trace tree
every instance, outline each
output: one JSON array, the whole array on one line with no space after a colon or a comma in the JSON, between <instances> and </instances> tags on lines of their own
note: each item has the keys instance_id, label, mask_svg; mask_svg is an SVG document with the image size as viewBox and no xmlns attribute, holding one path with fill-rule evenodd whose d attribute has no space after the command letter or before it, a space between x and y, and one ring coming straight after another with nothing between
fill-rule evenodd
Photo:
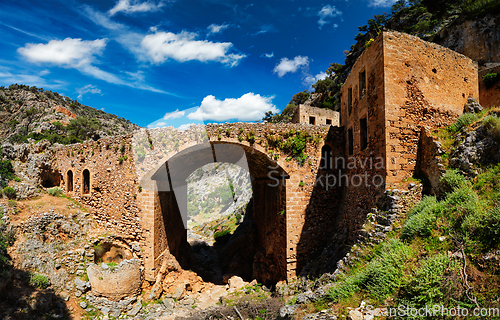
<instances>
[{"instance_id":1,"label":"tree","mask_svg":"<svg viewBox=\"0 0 500 320\"><path fill-rule=\"evenodd\" d=\"M336 87L335 82L331 79L327 77L328 78L322 79L324 80L319 80L314 84L312 85L315 90L316 93L324 93L331 90Z\"/></svg>"},{"instance_id":2,"label":"tree","mask_svg":"<svg viewBox=\"0 0 500 320\"><path fill-rule=\"evenodd\" d=\"M90 119L86 117L79 117L76 119L72 119L67 126L71 135L75 137L84 141L94 136L100 126L100 122L96 119Z\"/></svg>"},{"instance_id":3,"label":"tree","mask_svg":"<svg viewBox=\"0 0 500 320\"><path fill-rule=\"evenodd\" d=\"M292 104L297 106L306 102L310 96L310 92L307 90L302 91L304 92L300 92L294 95L291 100L290 99L289 105Z\"/></svg>"},{"instance_id":4,"label":"tree","mask_svg":"<svg viewBox=\"0 0 500 320\"><path fill-rule=\"evenodd\" d=\"M26 110L25 109L25 114L24 116L26 120L26 126L24 131L24 135L28 135L29 131L29 127L34 120L39 111L37 108L31 107L30 109Z\"/></svg>"},{"instance_id":5,"label":"tree","mask_svg":"<svg viewBox=\"0 0 500 320\"><path fill-rule=\"evenodd\" d=\"M337 63L331 63L329 67L326 71L327 75L332 76L336 74L340 73L343 71L344 65Z\"/></svg>"}]
</instances>

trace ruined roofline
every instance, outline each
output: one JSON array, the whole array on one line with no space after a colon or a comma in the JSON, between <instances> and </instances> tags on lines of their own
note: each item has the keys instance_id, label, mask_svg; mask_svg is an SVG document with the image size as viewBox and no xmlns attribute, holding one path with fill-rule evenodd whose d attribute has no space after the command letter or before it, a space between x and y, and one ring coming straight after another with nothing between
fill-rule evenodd
<instances>
[{"instance_id":1,"label":"ruined roofline","mask_svg":"<svg viewBox=\"0 0 500 320\"><path fill-rule=\"evenodd\" d=\"M391 30L389 31L382 31L375 39L374 37L374 42L378 41L386 35L394 35L400 37L405 37L409 39L415 40L430 46L437 50L442 50L451 55L455 55L457 58L469 60L476 65L476 68L478 68L478 62L462 54L448 48L435 43L424 40L418 37L407 33ZM364 56L367 51L370 50L371 45L364 49L350 69L346 79L350 76L352 70Z\"/></svg>"}]
</instances>

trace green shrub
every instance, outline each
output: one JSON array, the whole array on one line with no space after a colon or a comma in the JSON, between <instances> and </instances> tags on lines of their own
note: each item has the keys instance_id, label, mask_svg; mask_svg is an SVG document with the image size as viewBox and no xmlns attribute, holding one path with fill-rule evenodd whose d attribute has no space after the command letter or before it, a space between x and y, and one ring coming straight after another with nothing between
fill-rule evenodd
<instances>
[{"instance_id":1,"label":"green shrub","mask_svg":"<svg viewBox=\"0 0 500 320\"><path fill-rule=\"evenodd\" d=\"M58 187L54 187L47 190L47 191L49 195L54 196L58 196L62 195L62 190Z\"/></svg>"},{"instance_id":2,"label":"green shrub","mask_svg":"<svg viewBox=\"0 0 500 320\"><path fill-rule=\"evenodd\" d=\"M408 212L407 216L408 218L423 211L423 210L427 210L428 208L433 207L438 204L436 197L432 196L424 196L421 201Z\"/></svg>"},{"instance_id":3,"label":"green shrub","mask_svg":"<svg viewBox=\"0 0 500 320\"><path fill-rule=\"evenodd\" d=\"M11 187L7 187L3 189L3 194L5 194L9 199L13 199L17 197L17 195L15 189Z\"/></svg>"},{"instance_id":4,"label":"green shrub","mask_svg":"<svg viewBox=\"0 0 500 320\"><path fill-rule=\"evenodd\" d=\"M402 239L409 240L416 236L427 237L431 235L431 232L434 228L436 224L436 217L428 212L424 211L414 215L406 220L403 227L402 235Z\"/></svg>"},{"instance_id":5,"label":"green shrub","mask_svg":"<svg viewBox=\"0 0 500 320\"><path fill-rule=\"evenodd\" d=\"M339 281L328 290L328 299L335 303L351 296L356 292L363 289L367 289L374 298L381 299L385 298L401 286L404 280L404 264L412 257L413 253L409 247L397 239L392 239L380 246L377 253L371 261L367 264L365 268L359 270L353 274Z\"/></svg>"},{"instance_id":6,"label":"green shrub","mask_svg":"<svg viewBox=\"0 0 500 320\"><path fill-rule=\"evenodd\" d=\"M447 171L440 180L440 192L443 193L449 193L456 189L464 187L469 185L469 184L463 175L459 174L457 170L452 169Z\"/></svg>"},{"instance_id":7,"label":"green shrub","mask_svg":"<svg viewBox=\"0 0 500 320\"><path fill-rule=\"evenodd\" d=\"M478 195L474 192L470 186L465 186L467 187L457 188L451 193L447 195L445 201L448 206L464 206L468 204L476 204L480 201Z\"/></svg>"},{"instance_id":8,"label":"green shrub","mask_svg":"<svg viewBox=\"0 0 500 320\"><path fill-rule=\"evenodd\" d=\"M48 277L47 276L42 274L38 274L30 272L29 277L29 283L30 285L40 289L44 289L48 287L50 285L50 281Z\"/></svg>"},{"instance_id":9,"label":"green shrub","mask_svg":"<svg viewBox=\"0 0 500 320\"><path fill-rule=\"evenodd\" d=\"M478 120L478 115L474 113L465 113L457 119L449 128L451 132L456 133L460 131L463 128L468 126L474 122Z\"/></svg>"},{"instance_id":10,"label":"green shrub","mask_svg":"<svg viewBox=\"0 0 500 320\"><path fill-rule=\"evenodd\" d=\"M1 160L0 163L0 177L4 180L9 181L7 180L11 180L15 178L14 172L11 161L7 160ZM6 182L4 181L2 185L0 185L0 189L6 187Z\"/></svg>"},{"instance_id":11,"label":"green shrub","mask_svg":"<svg viewBox=\"0 0 500 320\"><path fill-rule=\"evenodd\" d=\"M403 290L410 296L412 301L418 306L431 305L439 303L442 303L446 295L450 293L449 283L446 279L446 272L457 272L458 264L455 260L450 259L447 254L444 253L429 257L423 260L420 266L413 274L410 280Z\"/></svg>"},{"instance_id":12,"label":"green shrub","mask_svg":"<svg viewBox=\"0 0 500 320\"><path fill-rule=\"evenodd\" d=\"M486 245L489 246L498 244L500 240L500 205L493 208L485 211L479 211L466 217L462 224L462 229Z\"/></svg>"},{"instance_id":13,"label":"green shrub","mask_svg":"<svg viewBox=\"0 0 500 320\"><path fill-rule=\"evenodd\" d=\"M217 241L217 239L218 239L230 233L230 230L226 230L228 229L224 230L218 231L214 233L214 240Z\"/></svg>"},{"instance_id":14,"label":"green shrub","mask_svg":"<svg viewBox=\"0 0 500 320\"><path fill-rule=\"evenodd\" d=\"M498 116L494 115L488 115L483 119L482 123L485 127L487 129L488 133L492 138L498 142L500 142L500 119Z\"/></svg>"},{"instance_id":15,"label":"green shrub","mask_svg":"<svg viewBox=\"0 0 500 320\"><path fill-rule=\"evenodd\" d=\"M489 73L483 76L483 81L486 87L490 87L498 81L500 80L500 75L496 73Z\"/></svg>"}]
</instances>

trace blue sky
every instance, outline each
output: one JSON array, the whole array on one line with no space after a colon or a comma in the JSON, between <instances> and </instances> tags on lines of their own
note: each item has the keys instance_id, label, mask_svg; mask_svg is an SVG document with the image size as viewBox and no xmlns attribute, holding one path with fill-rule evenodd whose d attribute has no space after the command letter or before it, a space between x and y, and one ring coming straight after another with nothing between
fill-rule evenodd
<instances>
[{"instance_id":1,"label":"blue sky","mask_svg":"<svg viewBox=\"0 0 500 320\"><path fill-rule=\"evenodd\" d=\"M343 63L345 50L352 44L359 27L375 14L389 11L395 0L331 0L327 1L279 0L258 1L196 0L23 1L0 0L0 85L6 86L16 83L40 87L58 92L82 103L128 119L141 126L151 127L169 125L177 127L191 123L210 122L258 121L268 109L276 112L283 109L295 93L308 89L317 79L325 76L324 72L332 62Z\"/></svg>"}]
</instances>

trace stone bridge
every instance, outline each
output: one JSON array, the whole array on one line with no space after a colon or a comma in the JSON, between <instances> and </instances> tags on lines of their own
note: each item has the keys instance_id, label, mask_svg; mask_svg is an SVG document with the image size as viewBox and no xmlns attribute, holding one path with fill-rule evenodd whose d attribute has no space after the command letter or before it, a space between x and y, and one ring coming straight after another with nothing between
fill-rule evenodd
<instances>
[{"instance_id":1,"label":"stone bridge","mask_svg":"<svg viewBox=\"0 0 500 320\"><path fill-rule=\"evenodd\" d=\"M257 230L257 245L259 249L259 261L254 263L254 274L264 282L274 282L296 276L310 256L324 241L326 235L332 232L341 197L339 189L317 186L316 181L318 174L330 168L321 169L322 150L326 157L331 156L331 150L342 150L343 134L339 128L328 125L234 123L221 125L193 126L185 131L169 128L141 130L132 135L110 138L62 147L57 152L55 161L62 178L61 187L67 195L77 200L87 207L104 231L118 235L128 245L139 244L142 250L138 255L143 261L146 280L153 281L163 259L171 253L181 262L188 249L186 240L185 215L187 208L187 191L186 178L199 167L214 162L224 162L236 164L249 171L252 180L253 198L253 217Z\"/></svg>"}]
</instances>

